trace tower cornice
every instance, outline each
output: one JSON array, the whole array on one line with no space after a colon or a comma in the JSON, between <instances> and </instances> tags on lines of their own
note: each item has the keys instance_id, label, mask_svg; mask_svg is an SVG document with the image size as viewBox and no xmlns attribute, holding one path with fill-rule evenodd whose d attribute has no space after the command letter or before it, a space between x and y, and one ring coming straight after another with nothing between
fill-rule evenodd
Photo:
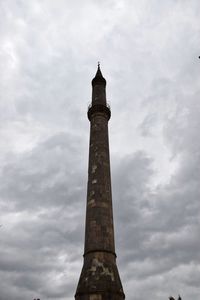
<instances>
[{"instance_id":1,"label":"tower cornice","mask_svg":"<svg viewBox=\"0 0 200 300\"><path fill-rule=\"evenodd\" d=\"M90 104L88 108L88 118L91 122L92 117L98 114L100 114L106 117L107 120L109 120L111 116L111 112L110 107L107 103L105 104Z\"/></svg>"}]
</instances>

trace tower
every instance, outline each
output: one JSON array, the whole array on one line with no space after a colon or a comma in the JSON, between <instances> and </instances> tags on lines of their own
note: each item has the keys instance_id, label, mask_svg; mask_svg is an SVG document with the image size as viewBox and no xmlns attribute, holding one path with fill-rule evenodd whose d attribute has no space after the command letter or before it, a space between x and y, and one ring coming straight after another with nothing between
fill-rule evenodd
<instances>
[{"instance_id":1,"label":"tower","mask_svg":"<svg viewBox=\"0 0 200 300\"><path fill-rule=\"evenodd\" d=\"M88 171L87 203L86 210L85 240L84 257L84 261L82 270L75 295L75 300L121 300L125 298L116 263L114 236L111 185L109 149L108 132L108 124L111 114L110 109L106 100L106 81L102 75L99 64L95 77L92 81L92 102L88 110L88 118L90 122L89 166Z\"/></svg>"}]
</instances>

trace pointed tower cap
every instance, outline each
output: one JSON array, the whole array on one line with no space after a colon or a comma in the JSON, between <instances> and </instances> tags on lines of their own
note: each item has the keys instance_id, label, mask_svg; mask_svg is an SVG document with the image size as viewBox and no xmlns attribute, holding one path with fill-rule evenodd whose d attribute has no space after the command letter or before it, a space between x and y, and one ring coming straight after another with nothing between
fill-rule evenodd
<instances>
[{"instance_id":1,"label":"pointed tower cap","mask_svg":"<svg viewBox=\"0 0 200 300\"><path fill-rule=\"evenodd\" d=\"M104 86L106 85L106 81L104 77L102 75L100 67L100 63L98 61L98 66L96 74L92 81L92 86L97 85L104 85Z\"/></svg>"}]
</instances>

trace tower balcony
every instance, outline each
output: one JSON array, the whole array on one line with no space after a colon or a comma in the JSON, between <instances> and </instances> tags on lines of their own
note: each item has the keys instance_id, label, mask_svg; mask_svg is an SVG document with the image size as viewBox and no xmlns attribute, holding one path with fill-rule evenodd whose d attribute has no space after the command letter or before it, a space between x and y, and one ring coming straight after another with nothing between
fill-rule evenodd
<instances>
[{"instance_id":1,"label":"tower balcony","mask_svg":"<svg viewBox=\"0 0 200 300\"><path fill-rule=\"evenodd\" d=\"M92 116L98 113L104 114L107 118L107 120L109 120L111 116L111 112L110 105L108 103L104 104L98 104L100 103L96 104L90 103L88 107L88 113L87 111L88 119L91 120Z\"/></svg>"}]
</instances>

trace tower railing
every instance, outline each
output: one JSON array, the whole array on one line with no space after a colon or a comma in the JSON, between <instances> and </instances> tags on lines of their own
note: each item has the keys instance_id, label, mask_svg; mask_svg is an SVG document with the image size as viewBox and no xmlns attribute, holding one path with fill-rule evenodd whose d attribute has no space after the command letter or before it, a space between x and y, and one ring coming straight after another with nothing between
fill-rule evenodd
<instances>
[{"instance_id":1,"label":"tower railing","mask_svg":"<svg viewBox=\"0 0 200 300\"><path fill-rule=\"evenodd\" d=\"M97 103L93 104L95 103L91 103L88 105L88 109L87 116L88 114L88 119L91 120L92 115L96 114L97 113L102 113L107 116L108 121L109 120L111 116L111 112L110 105L106 102L105 104Z\"/></svg>"},{"instance_id":2,"label":"tower railing","mask_svg":"<svg viewBox=\"0 0 200 300\"><path fill-rule=\"evenodd\" d=\"M97 105L99 104L93 104L92 102L88 102L88 111L92 106ZM111 105L110 102L105 102L107 103L103 106L105 106L110 110L111 109ZM102 105L102 104L101 103L101 105Z\"/></svg>"}]
</instances>

